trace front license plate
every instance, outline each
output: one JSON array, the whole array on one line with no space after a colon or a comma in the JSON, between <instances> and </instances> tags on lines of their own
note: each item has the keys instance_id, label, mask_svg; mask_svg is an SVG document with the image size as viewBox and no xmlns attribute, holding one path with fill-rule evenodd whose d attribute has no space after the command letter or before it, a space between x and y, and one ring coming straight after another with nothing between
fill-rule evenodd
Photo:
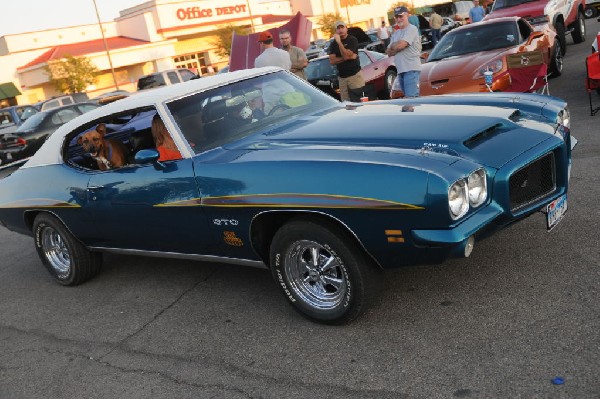
<instances>
[{"instance_id":1,"label":"front license plate","mask_svg":"<svg viewBox=\"0 0 600 399\"><path fill-rule=\"evenodd\" d=\"M547 230L549 231L555 227L563 218L568 208L567 203L567 198L566 194L564 194L547 205L546 209L547 217Z\"/></svg>"}]
</instances>

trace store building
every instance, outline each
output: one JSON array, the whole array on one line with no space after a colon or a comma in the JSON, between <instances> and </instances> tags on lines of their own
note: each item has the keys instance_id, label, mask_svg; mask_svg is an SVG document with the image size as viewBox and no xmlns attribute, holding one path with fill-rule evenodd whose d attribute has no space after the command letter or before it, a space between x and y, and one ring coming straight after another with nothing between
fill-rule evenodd
<instances>
[{"instance_id":1,"label":"store building","mask_svg":"<svg viewBox=\"0 0 600 399\"><path fill-rule=\"evenodd\" d=\"M179 67L193 68L201 75L214 74L228 63L228 59L219 55L215 30L232 25L244 27L250 32L258 32L282 25L299 12L313 22L312 39L322 38L318 21L323 14L336 13L351 24L366 29L378 26L385 19L392 0L200 0L192 1L170 0L151 0L121 11L119 17L109 22L9 35L0 37L0 90L0 106L34 103L59 94L51 85L45 68L49 62L62 59L66 55L87 57L100 71L96 83L87 90L90 97L117 89L135 91L137 79L147 73Z\"/></svg>"}]
</instances>

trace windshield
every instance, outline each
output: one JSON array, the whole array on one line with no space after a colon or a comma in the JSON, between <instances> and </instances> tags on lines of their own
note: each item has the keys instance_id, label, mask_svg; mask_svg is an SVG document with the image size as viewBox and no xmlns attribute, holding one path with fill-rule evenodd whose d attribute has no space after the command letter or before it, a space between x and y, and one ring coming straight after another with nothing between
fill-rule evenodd
<instances>
[{"instance_id":1,"label":"windshield","mask_svg":"<svg viewBox=\"0 0 600 399\"><path fill-rule=\"evenodd\" d=\"M428 59L428 62L435 61L451 57L478 52L511 47L518 45L521 40L517 24L512 21L507 22L477 25L474 24L465 29L460 29L452 31L445 35L436 46Z\"/></svg>"},{"instance_id":2,"label":"windshield","mask_svg":"<svg viewBox=\"0 0 600 399\"><path fill-rule=\"evenodd\" d=\"M45 118L47 114L46 112L39 112L30 116L17 130L17 132L20 132L33 131L42 123Z\"/></svg>"},{"instance_id":3,"label":"windshield","mask_svg":"<svg viewBox=\"0 0 600 399\"><path fill-rule=\"evenodd\" d=\"M334 76L337 76L337 71L335 67L330 63L329 58L324 58L309 62L308 66L305 68L304 72L307 80L323 79Z\"/></svg>"},{"instance_id":4,"label":"windshield","mask_svg":"<svg viewBox=\"0 0 600 399\"><path fill-rule=\"evenodd\" d=\"M494 10L516 6L520 4L538 1L539 0L496 0L493 6L493 10Z\"/></svg>"},{"instance_id":5,"label":"windshield","mask_svg":"<svg viewBox=\"0 0 600 399\"><path fill-rule=\"evenodd\" d=\"M195 153L199 153L231 143L258 133L267 134L283 124L307 115L339 105L338 101L328 96L305 81L299 79L284 71L255 77L172 101L167 106L180 129Z\"/></svg>"}]
</instances>

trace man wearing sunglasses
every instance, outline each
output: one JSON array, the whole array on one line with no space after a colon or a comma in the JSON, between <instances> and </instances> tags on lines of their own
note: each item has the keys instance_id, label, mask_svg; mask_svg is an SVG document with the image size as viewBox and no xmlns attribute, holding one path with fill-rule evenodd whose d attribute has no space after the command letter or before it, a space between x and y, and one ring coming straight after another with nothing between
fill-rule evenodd
<instances>
[{"instance_id":1,"label":"man wearing sunglasses","mask_svg":"<svg viewBox=\"0 0 600 399\"><path fill-rule=\"evenodd\" d=\"M396 23L392 34L391 43L388 47L386 52L389 56L393 56L397 71L397 77L393 84L391 98L406 97L415 97L419 96L419 83L421 67L421 60L420 56L422 48L420 36L417 28L408 22L409 12L406 7L402 6L394 9Z\"/></svg>"}]
</instances>

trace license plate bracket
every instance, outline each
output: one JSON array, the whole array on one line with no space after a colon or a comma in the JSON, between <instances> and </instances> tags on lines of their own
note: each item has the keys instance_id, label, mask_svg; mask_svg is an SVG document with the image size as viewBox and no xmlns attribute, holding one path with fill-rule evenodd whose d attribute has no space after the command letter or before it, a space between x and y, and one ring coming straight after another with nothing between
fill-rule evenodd
<instances>
[{"instance_id":1,"label":"license plate bracket","mask_svg":"<svg viewBox=\"0 0 600 399\"><path fill-rule=\"evenodd\" d=\"M546 206L546 217L547 231L552 230L562 219L566 213L568 208L567 196L568 195L564 194L557 198Z\"/></svg>"}]
</instances>

